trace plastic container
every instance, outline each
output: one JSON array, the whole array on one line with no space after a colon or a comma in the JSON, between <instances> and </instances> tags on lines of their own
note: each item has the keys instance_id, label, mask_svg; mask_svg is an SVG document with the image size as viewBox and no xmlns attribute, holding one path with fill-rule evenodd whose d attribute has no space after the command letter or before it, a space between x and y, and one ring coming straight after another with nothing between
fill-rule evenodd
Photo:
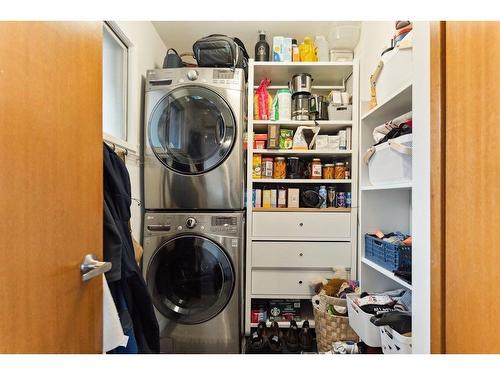
<instances>
[{"instance_id":1,"label":"plastic container","mask_svg":"<svg viewBox=\"0 0 500 375\"><path fill-rule=\"evenodd\" d=\"M365 257L384 268L392 272L400 268L407 269L411 269L411 253L412 247L395 244L392 244L369 235L365 233Z\"/></svg>"},{"instance_id":2,"label":"plastic container","mask_svg":"<svg viewBox=\"0 0 500 375\"><path fill-rule=\"evenodd\" d=\"M354 299L360 295L353 293L351 294L347 294L346 298L348 311L349 323L351 327L365 344L372 347L381 347L381 337L379 327L375 326L370 320L372 315L364 312L360 307L355 304Z\"/></svg>"},{"instance_id":3,"label":"plastic container","mask_svg":"<svg viewBox=\"0 0 500 375\"><path fill-rule=\"evenodd\" d=\"M327 62L329 61L329 46L328 42L324 36L323 35L319 35L315 37L315 44L317 49L317 53L318 61Z\"/></svg>"},{"instance_id":4,"label":"plastic container","mask_svg":"<svg viewBox=\"0 0 500 375\"><path fill-rule=\"evenodd\" d=\"M412 337L403 336L388 326L382 326L378 327L380 332L382 350L384 354L412 354Z\"/></svg>"},{"instance_id":5,"label":"plastic container","mask_svg":"<svg viewBox=\"0 0 500 375\"><path fill-rule=\"evenodd\" d=\"M368 170L369 180L372 185L380 185L404 183L411 182L412 178L412 159L411 155L412 149L412 134L408 134L392 139L380 145L375 146L375 152L370 159L368 163Z\"/></svg>"},{"instance_id":6,"label":"plastic container","mask_svg":"<svg viewBox=\"0 0 500 375\"><path fill-rule=\"evenodd\" d=\"M328 120L333 121L348 121L352 120L352 105L340 106L335 106L329 103L328 108Z\"/></svg>"},{"instance_id":7,"label":"plastic container","mask_svg":"<svg viewBox=\"0 0 500 375\"><path fill-rule=\"evenodd\" d=\"M316 47L311 37L305 37L303 42L299 45L299 51L300 61L305 62L303 61L308 61L312 62L317 61Z\"/></svg>"},{"instance_id":8,"label":"plastic container","mask_svg":"<svg viewBox=\"0 0 500 375\"><path fill-rule=\"evenodd\" d=\"M412 48L407 48L401 49L397 47L392 50L384 54L381 58L384 64L376 83L376 96L378 104L383 102L407 85L412 82Z\"/></svg>"}]
</instances>

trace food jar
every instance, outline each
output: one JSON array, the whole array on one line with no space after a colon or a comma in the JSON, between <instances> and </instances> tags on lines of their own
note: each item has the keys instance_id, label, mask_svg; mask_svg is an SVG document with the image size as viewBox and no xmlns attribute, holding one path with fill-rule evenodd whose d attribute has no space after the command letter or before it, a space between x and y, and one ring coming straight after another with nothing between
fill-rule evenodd
<instances>
[{"instance_id":1,"label":"food jar","mask_svg":"<svg viewBox=\"0 0 500 375\"><path fill-rule=\"evenodd\" d=\"M262 160L262 177L265 178L273 178L273 158L271 157L264 157Z\"/></svg>"},{"instance_id":2,"label":"food jar","mask_svg":"<svg viewBox=\"0 0 500 375\"><path fill-rule=\"evenodd\" d=\"M342 162L339 162L335 163L335 169L334 173L335 179L345 179L345 164Z\"/></svg>"},{"instance_id":3,"label":"food jar","mask_svg":"<svg viewBox=\"0 0 500 375\"><path fill-rule=\"evenodd\" d=\"M289 179L295 179L300 178L300 173L299 158L297 157L288 157L287 160L286 172L288 180Z\"/></svg>"},{"instance_id":4,"label":"food jar","mask_svg":"<svg viewBox=\"0 0 500 375\"><path fill-rule=\"evenodd\" d=\"M310 178L313 179L321 179L322 177L322 167L321 160L318 158L316 158L312 159L310 170L311 168Z\"/></svg>"},{"instance_id":5,"label":"food jar","mask_svg":"<svg viewBox=\"0 0 500 375\"><path fill-rule=\"evenodd\" d=\"M286 177L286 162L284 157L276 157L274 160L274 167L273 178L276 179L285 179Z\"/></svg>"},{"instance_id":6,"label":"food jar","mask_svg":"<svg viewBox=\"0 0 500 375\"><path fill-rule=\"evenodd\" d=\"M322 172L323 175L322 176L323 179L333 179L335 178L335 174L334 172L335 168L334 164L324 164Z\"/></svg>"}]
</instances>

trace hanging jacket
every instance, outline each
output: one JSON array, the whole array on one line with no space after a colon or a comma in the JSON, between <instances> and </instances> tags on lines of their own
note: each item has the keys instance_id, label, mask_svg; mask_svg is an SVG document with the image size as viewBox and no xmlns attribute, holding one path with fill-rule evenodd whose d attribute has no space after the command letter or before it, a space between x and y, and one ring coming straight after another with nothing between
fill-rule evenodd
<instances>
[{"instance_id":1,"label":"hanging jacket","mask_svg":"<svg viewBox=\"0 0 500 375\"><path fill-rule=\"evenodd\" d=\"M113 151L110 147L104 144L104 251L105 261L113 261L113 270L118 261L120 268L119 275L114 271L108 279L108 284L118 310L124 332L133 330L138 353L159 353L159 329L151 299L145 282L136 260L131 236L128 225L131 215L130 209L131 201L131 188L129 175L125 165Z\"/></svg>"}]
</instances>

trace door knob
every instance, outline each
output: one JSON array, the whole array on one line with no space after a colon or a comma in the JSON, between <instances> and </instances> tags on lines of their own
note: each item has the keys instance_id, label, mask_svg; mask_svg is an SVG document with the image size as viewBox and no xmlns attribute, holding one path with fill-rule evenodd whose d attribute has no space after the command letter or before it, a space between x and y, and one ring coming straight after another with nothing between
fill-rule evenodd
<instances>
[{"instance_id":1,"label":"door knob","mask_svg":"<svg viewBox=\"0 0 500 375\"><path fill-rule=\"evenodd\" d=\"M84 258L82 264L81 262L80 268L82 276L82 281L87 281L110 270L112 267L112 262L104 262L98 261L96 255L92 254L87 254Z\"/></svg>"}]
</instances>

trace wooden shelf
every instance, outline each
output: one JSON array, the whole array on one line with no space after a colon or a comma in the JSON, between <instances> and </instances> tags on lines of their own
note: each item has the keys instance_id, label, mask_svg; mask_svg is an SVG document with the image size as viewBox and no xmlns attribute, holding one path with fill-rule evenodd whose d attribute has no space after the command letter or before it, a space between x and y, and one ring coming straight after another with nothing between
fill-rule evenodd
<instances>
[{"instance_id":1,"label":"wooden shelf","mask_svg":"<svg viewBox=\"0 0 500 375\"><path fill-rule=\"evenodd\" d=\"M394 281L404 287L410 290L412 290L412 285L400 278L396 276L390 271L363 257L361 261L362 263L375 270L386 277Z\"/></svg>"},{"instance_id":2,"label":"wooden shelf","mask_svg":"<svg viewBox=\"0 0 500 375\"><path fill-rule=\"evenodd\" d=\"M253 152L255 154L259 154L282 155L295 155L299 156L302 155L323 155L328 156L347 155L351 155L353 151L349 150L304 150L282 149L254 149Z\"/></svg>"},{"instance_id":3,"label":"wooden shelf","mask_svg":"<svg viewBox=\"0 0 500 375\"><path fill-rule=\"evenodd\" d=\"M407 182L405 183L393 184L373 186L363 186L359 189L362 191L376 191L380 190L401 189L411 189L412 187L412 182Z\"/></svg>"},{"instance_id":4,"label":"wooden shelf","mask_svg":"<svg viewBox=\"0 0 500 375\"><path fill-rule=\"evenodd\" d=\"M324 208L309 208L305 207L293 208L265 208L259 207L257 208L255 207L251 209L254 212L351 212L351 208L336 208L332 207Z\"/></svg>"},{"instance_id":5,"label":"wooden shelf","mask_svg":"<svg viewBox=\"0 0 500 375\"><path fill-rule=\"evenodd\" d=\"M412 110L412 83L407 83L398 91L374 108L365 113L361 118L363 124L374 125L380 125Z\"/></svg>"},{"instance_id":6,"label":"wooden shelf","mask_svg":"<svg viewBox=\"0 0 500 375\"><path fill-rule=\"evenodd\" d=\"M268 183L289 184L350 184L352 180L350 179L252 179L252 183Z\"/></svg>"}]
</instances>

